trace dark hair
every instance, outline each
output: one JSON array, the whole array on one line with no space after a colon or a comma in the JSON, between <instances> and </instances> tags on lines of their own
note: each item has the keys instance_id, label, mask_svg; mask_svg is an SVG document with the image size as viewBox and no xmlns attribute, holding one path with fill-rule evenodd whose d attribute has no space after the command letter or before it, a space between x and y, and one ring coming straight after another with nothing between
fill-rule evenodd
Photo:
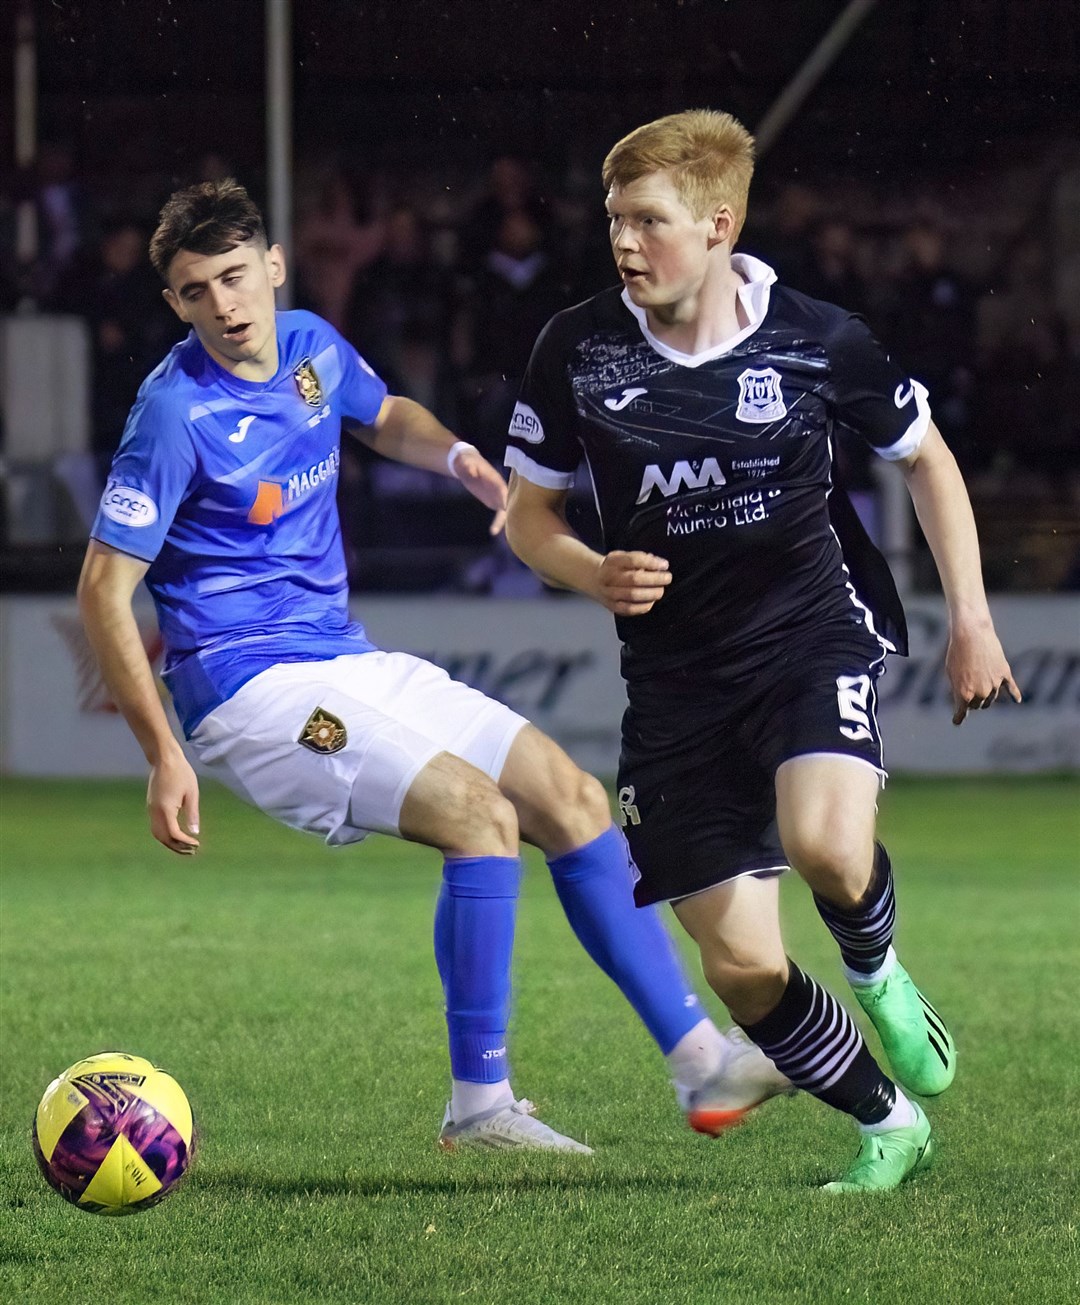
<instances>
[{"instance_id":1,"label":"dark hair","mask_svg":"<svg viewBox=\"0 0 1080 1305\"><path fill-rule=\"evenodd\" d=\"M162 209L157 227L151 239L149 250L151 262L162 279L167 281L169 265L180 250L209 255L224 253L242 243L253 240L265 247L268 243L262 215L244 188L231 177L217 181L209 181L189 186L172 194Z\"/></svg>"}]
</instances>

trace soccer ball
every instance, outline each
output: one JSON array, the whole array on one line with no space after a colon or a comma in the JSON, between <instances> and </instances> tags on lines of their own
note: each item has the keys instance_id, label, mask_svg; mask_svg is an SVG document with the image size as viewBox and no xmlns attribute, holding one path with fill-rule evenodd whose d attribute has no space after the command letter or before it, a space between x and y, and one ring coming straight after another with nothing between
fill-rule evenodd
<instances>
[{"instance_id":1,"label":"soccer ball","mask_svg":"<svg viewBox=\"0 0 1080 1305\"><path fill-rule=\"evenodd\" d=\"M141 1057L107 1051L81 1060L49 1084L36 1110L33 1127L33 1149L39 1166L48 1183L63 1197L81 1209L100 1214L119 1215L140 1212L161 1201L187 1170L194 1154L195 1138L192 1112L184 1092L172 1077Z\"/></svg>"}]
</instances>

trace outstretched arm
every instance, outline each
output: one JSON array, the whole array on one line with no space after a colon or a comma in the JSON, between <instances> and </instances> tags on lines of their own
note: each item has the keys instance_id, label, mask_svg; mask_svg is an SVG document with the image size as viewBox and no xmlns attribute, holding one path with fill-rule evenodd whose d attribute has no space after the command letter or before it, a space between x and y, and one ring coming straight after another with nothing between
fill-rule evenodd
<instances>
[{"instance_id":1,"label":"outstretched arm","mask_svg":"<svg viewBox=\"0 0 1080 1305\"><path fill-rule=\"evenodd\" d=\"M199 845L198 781L169 725L132 611L132 598L147 569L147 563L91 539L78 585L78 604L87 635L110 693L142 748L151 769L147 800L151 829L156 840L177 853L194 853ZM182 811L190 834L180 827L179 816Z\"/></svg>"},{"instance_id":2,"label":"outstretched arm","mask_svg":"<svg viewBox=\"0 0 1080 1305\"><path fill-rule=\"evenodd\" d=\"M354 432L361 442L386 458L425 470L455 477L475 497L495 513L490 528L491 535L498 535L505 523L507 495L506 484L499 472L472 446L461 441L423 406L405 397L387 395L372 425L356 428Z\"/></svg>"},{"instance_id":3,"label":"outstretched arm","mask_svg":"<svg viewBox=\"0 0 1080 1305\"><path fill-rule=\"evenodd\" d=\"M511 477L507 526L507 539L516 555L549 585L579 591L621 617L647 613L664 593L672 578L666 560L649 553L617 551L601 554L588 547L572 529L565 519L566 491L541 487L514 472Z\"/></svg>"},{"instance_id":4,"label":"outstretched arm","mask_svg":"<svg viewBox=\"0 0 1080 1305\"><path fill-rule=\"evenodd\" d=\"M1004 689L1019 703L1021 695L994 629L983 586L977 532L966 488L955 460L933 422L915 453L901 462L915 509L938 569L947 604L950 639L945 663L954 698L954 724L960 725L969 710L990 707Z\"/></svg>"}]
</instances>

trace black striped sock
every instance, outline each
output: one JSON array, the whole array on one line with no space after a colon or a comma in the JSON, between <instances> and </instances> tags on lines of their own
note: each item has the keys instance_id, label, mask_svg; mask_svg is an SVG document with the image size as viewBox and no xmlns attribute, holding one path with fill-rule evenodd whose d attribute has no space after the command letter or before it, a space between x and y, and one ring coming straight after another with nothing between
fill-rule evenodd
<instances>
[{"instance_id":1,"label":"black striped sock","mask_svg":"<svg viewBox=\"0 0 1080 1305\"><path fill-rule=\"evenodd\" d=\"M763 1019L751 1025L743 1025L744 1031L796 1086L865 1124L878 1123L888 1115L895 1102L895 1087L875 1062L855 1024L841 1005L812 979L791 962L789 980L778 1005Z\"/></svg>"},{"instance_id":2,"label":"black striped sock","mask_svg":"<svg viewBox=\"0 0 1080 1305\"><path fill-rule=\"evenodd\" d=\"M869 885L857 906L850 909L839 907L814 893L814 899L817 910L838 944L845 964L851 969L863 974L871 974L883 965L894 935L896 911L890 859L882 844L877 843Z\"/></svg>"}]
</instances>

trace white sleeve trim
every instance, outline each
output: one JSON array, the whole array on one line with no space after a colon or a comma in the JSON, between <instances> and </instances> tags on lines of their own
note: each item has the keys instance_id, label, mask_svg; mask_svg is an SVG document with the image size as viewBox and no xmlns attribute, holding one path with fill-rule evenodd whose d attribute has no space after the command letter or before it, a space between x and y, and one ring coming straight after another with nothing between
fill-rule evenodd
<instances>
[{"instance_id":1,"label":"white sleeve trim","mask_svg":"<svg viewBox=\"0 0 1080 1305\"><path fill-rule=\"evenodd\" d=\"M504 464L531 482L548 489L571 489L575 479L575 472L566 473L557 471L538 464L521 450L513 446L508 446L505 453Z\"/></svg>"},{"instance_id":2,"label":"white sleeve trim","mask_svg":"<svg viewBox=\"0 0 1080 1305\"><path fill-rule=\"evenodd\" d=\"M908 457L917 450L926 434L931 420L931 413L928 401L928 389L912 378L910 383L914 390L917 415L899 440L887 447L875 450L879 455L890 462Z\"/></svg>"}]
</instances>

